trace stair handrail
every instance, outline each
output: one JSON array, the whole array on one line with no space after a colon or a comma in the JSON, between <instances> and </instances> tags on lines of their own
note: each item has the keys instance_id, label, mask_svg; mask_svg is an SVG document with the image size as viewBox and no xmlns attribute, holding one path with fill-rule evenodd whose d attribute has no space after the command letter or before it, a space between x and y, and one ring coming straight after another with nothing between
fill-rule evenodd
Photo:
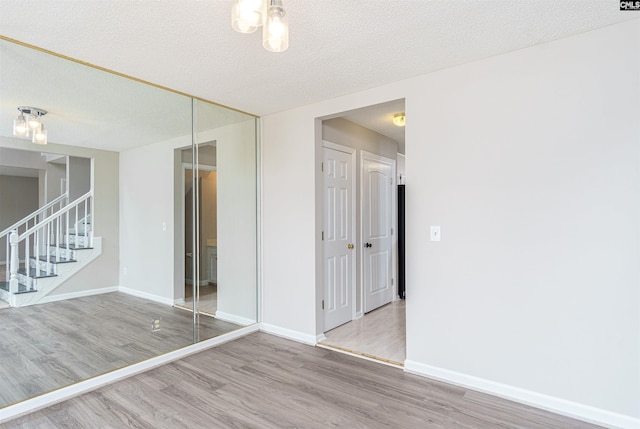
<instances>
[{"instance_id":1,"label":"stair handrail","mask_svg":"<svg viewBox=\"0 0 640 429\"><path fill-rule=\"evenodd\" d=\"M89 198L93 197L93 191L90 191L85 194L74 201L68 204L64 207L43 220L39 222L31 228L19 235L19 241L23 241L26 237L34 232L46 224L54 220L64 214L70 211L82 203ZM75 222L78 222L77 218Z\"/></svg>"},{"instance_id":2,"label":"stair handrail","mask_svg":"<svg viewBox=\"0 0 640 429\"><path fill-rule=\"evenodd\" d=\"M52 263L51 246L55 245L55 261L59 263L61 254L60 245L65 244L70 250L70 212L75 209L75 215L73 219L75 240L76 247L91 248L93 240L93 230L89 233L87 217L93 214L93 190L90 191L38 222L20 235L17 229L11 230L8 238L7 249L9 261L9 266L7 272L7 278L9 285L9 292L14 293L18 291L19 251L19 243L26 240L25 245L25 275L27 279L34 280L30 274L31 250L30 245L32 241L36 276L41 258L41 246L46 250L45 266L44 270L47 274L51 273ZM84 217L80 220L79 206L84 203ZM77 246L80 235L85 238L83 246ZM80 234L78 232L79 228L84 222L84 231ZM30 282L30 290L34 290L32 282Z\"/></svg>"},{"instance_id":3,"label":"stair handrail","mask_svg":"<svg viewBox=\"0 0 640 429\"><path fill-rule=\"evenodd\" d=\"M62 201L68 197L68 193L65 192L61 195L45 205L41 208L22 219L10 226L0 233L0 239L8 234L13 230L30 221L49 209L58 203Z\"/></svg>"}]
</instances>

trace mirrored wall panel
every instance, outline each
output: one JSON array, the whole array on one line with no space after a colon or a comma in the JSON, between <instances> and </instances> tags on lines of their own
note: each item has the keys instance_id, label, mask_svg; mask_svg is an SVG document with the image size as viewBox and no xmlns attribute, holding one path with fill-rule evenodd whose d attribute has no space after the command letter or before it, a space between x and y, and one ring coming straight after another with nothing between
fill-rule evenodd
<instances>
[{"instance_id":1,"label":"mirrored wall panel","mask_svg":"<svg viewBox=\"0 0 640 429\"><path fill-rule=\"evenodd\" d=\"M257 319L257 121L256 117L72 61L10 40L0 40L0 408L111 371L256 323Z\"/></svg>"}]
</instances>

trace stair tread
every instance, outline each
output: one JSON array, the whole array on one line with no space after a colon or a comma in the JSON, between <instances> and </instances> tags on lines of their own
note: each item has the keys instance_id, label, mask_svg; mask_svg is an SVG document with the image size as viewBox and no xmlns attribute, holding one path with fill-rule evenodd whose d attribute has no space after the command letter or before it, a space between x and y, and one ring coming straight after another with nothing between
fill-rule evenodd
<instances>
[{"instance_id":1,"label":"stair tread","mask_svg":"<svg viewBox=\"0 0 640 429\"><path fill-rule=\"evenodd\" d=\"M76 247L72 245L69 247L67 247L67 245L62 244L58 246L58 247L62 249L79 250L90 250L94 248L92 247ZM51 247L55 248L57 246L53 245Z\"/></svg>"},{"instance_id":2,"label":"stair tread","mask_svg":"<svg viewBox=\"0 0 640 429\"><path fill-rule=\"evenodd\" d=\"M53 256L52 256L50 260L48 260L46 256L43 256L39 257L39 260L43 262L48 262L55 264L69 263L76 262L78 261L74 259L69 259L61 257L59 259ZM31 259L35 259L35 257L31 257Z\"/></svg>"},{"instance_id":3,"label":"stair tread","mask_svg":"<svg viewBox=\"0 0 640 429\"><path fill-rule=\"evenodd\" d=\"M33 268L30 268L28 276L32 278L42 278L55 277L58 275L45 272L47 271L41 270L37 270ZM18 274L27 275L26 270L27 269L22 268L18 270Z\"/></svg>"},{"instance_id":4,"label":"stair tread","mask_svg":"<svg viewBox=\"0 0 640 429\"><path fill-rule=\"evenodd\" d=\"M16 292L17 294L30 293L37 292L37 289L29 290L27 286L21 283L19 283L18 288L18 292ZM9 282L4 281L6 282L0 282L0 289L2 289L8 292L9 292Z\"/></svg>"}]
</instances>

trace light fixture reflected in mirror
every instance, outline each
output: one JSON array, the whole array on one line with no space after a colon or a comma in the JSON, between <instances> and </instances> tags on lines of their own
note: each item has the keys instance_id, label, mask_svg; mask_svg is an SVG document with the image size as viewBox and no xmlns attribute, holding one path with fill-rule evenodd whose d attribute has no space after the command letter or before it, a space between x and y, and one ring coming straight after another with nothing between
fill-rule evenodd
<instances>
[{"instance_id":1,"label":"light fixture reflected in mirror","mask_svg":"<svg viewBox=\"0 0 640 429\"><path fill-rule=\"evenodd\" d=\"M18 109L20 112L18 118L13 121L13 135L22 138L32 138L32 143L43 144L47 144L47 131L41 121L41 117L47 114L47 111L39 108L26 106L19 106Z\"/></svg>"},{"instance_id":2,"label":"light fixture reflected in mirror","mask_svg":"<svg viewBox=\"0 0 640 429\"><path fill-rule=\"evenodd\" d=\"M33 131L32 143L40 144L44 145L47 144L47 137L48 133L43 124L42 124L37 128Z\"/></svg>"},{"instance_id":3,"label":"light fixture reflected in mirror","mask_svg":"<svg viewBox=\"0 0 640 429\"><path fill-rule=\"evenodd\" d=\"M393 120L393 124L399 127L404 127L406 123L406 119L404 111L403 113L398 113L394 115Z\"/></svg>"}]
</instances>

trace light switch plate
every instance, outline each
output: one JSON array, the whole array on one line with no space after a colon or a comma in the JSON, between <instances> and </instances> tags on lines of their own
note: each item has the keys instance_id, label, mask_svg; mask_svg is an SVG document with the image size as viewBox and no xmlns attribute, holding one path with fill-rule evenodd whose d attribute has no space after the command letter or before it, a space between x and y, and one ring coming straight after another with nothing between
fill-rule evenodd
<instances>
[{"instance_id":1,"label":"light switch plate","mask_svg":"<svg viewBox=\"0 0 640 429\"><path fill-rule=\"evenodd\" d=\"M430 241L440 241L441 239L441 231L440 226L436 226L432 225L430 228Z\"/></svg>"}]
</instances>

